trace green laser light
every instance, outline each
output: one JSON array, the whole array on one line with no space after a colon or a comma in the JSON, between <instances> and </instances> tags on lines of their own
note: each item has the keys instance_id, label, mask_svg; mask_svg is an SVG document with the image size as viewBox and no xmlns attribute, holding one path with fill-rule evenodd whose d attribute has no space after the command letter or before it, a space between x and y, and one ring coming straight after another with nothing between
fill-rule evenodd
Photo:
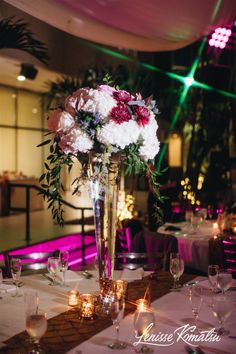
<instances>
[{"instance_id":1,"label":"green laser light","mask_svg":"<svg viewBox=\"0 0 236 354\"><path fill-rule=\"evenodd\" d=\"M184 80L184 84L189 87L193 85L194 81L194 78L191 76L187 77L185 77Z\"/></svg>"}]
</instances>

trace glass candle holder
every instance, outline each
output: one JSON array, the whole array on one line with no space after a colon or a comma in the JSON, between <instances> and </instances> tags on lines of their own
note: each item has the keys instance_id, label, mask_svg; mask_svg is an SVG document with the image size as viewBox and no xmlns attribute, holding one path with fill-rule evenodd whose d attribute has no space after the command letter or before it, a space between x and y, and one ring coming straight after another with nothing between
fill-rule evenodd
<instances>
[{"instance_id":1,"label":"glass candle holder","mask_svg":"<svg viewBox=\"0 0 236 354\"><path fill-rule=\"evenodd\" d=\"M143 299L140 299L136 301L137 311L144 311L148 309L150 307L147 299L141 298Z\"/></svg>"},{"instance_id":2,"label":"glass candle holder","mask_svg":"<svg viewBox=\"0 0 236 354\"><path fill-rule=\"evenodd\" d=\"M125 296L127 290L128 282L124 280L113 280L112 285L112 291L116 296L119 301L123 296Z\"/></svg>"},{"instance_id":3,"label":"glass candle holder","mask_svg":"<svg viewBox=\"0 0 236 354\"><path fill-rule=\"evenodd\" d=\"M79 300L79 295L78 291L75 290L71 290L69 293L68 305L71 306L78 306Z\"/></svg>"},{"instance_id":4,"label":"glass candle holder","mask_svg":"<svg viewBox=\"0 0 236 354\"><path fill-rule=\"evenodd\" d=\"M82 318L91 319L94 317L95 308L94 297L92 294L83 294L79 296L80 315Z\"/></svg>"}]
</instances>

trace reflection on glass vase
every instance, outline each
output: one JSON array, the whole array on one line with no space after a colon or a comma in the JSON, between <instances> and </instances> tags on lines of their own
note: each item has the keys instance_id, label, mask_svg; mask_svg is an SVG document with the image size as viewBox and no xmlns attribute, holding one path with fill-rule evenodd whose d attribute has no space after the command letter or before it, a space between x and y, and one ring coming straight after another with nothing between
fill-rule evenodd
<instances>
[{"instance_id":1,"label":"reflection on glass vase","mask_svg":"<svg viewBox=\"0 0 236 354\"><path fill-rule=\"evenodd\" d=\"M119 155L111 160L106 164L97 156L93 156L90 161L90 190L93 206L94 215L95 233L97 252L98 270L99 274L100 284L107 280L113 279L115 248L115 244L117 224L117 208L120 173L120 164L121 160ZM105 168L107 169L106 180L102 180L102 175L104 179L104 174L100 172Z\"/></svg>"}]
</instances>

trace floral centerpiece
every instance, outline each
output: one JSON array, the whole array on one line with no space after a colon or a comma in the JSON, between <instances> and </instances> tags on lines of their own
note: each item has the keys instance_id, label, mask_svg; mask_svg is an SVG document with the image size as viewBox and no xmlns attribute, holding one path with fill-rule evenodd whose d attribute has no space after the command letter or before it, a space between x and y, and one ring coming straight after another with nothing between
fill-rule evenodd
<instances>
[{"instance_id":1,"label":"floral centerpiece","mask_svg":"<svg viewBox=\"0 0 236 354\"><path fill-rule=\"evenodd\" d=\"M159 198L159 185L156 179L158 173L150 167L150 163L159 151L159 142L156 134L158 127L155 116L158 112L155 102L151 97L143 99L140 93L133 95L127 91L112 86L108 80L105 84L99 85L96 89L90 88L80 88L65 100L63 107L58 107L50 112L48 122L49 131L54 136L40 144L40 146L50 143L50 153L45 164L47 171L39 178L42 183L42 193L48 200L49 205L52 209L53 216L59 223L63 223L63 206L61 194L63 187L60 180L60 175L63 164L68 166L69 172L76 158L81 164L81 169L74 183L74 193L78 192L81 184L88 180L92 183L91 194L94 204L94 212L98 215L98 207L94 201L104 201L106 194L111 196L111 179L117 185L121 161L124 163L126 173L148 173L155 193ZM113 195L110 203L116 204L116 195ZM99 221L95 219L95 228L101 228ZM113 173L112 179L108 176ZM115 204L111 207L115 210ZM112 248L114 252L114 240ZM99 181L98 186L94 183ZM100 217L104 216L104 211ZM106 239L112 237L108 235Z\"/></svg>"}]
</instances>

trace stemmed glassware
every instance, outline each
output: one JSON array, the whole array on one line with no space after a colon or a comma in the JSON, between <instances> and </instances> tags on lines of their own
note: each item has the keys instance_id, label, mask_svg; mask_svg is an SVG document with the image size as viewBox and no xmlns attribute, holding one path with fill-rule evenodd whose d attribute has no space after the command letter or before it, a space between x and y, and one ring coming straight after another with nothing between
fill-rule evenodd
<instances>
[{"instance_id":1,"label":"stemmed glassware","mask_svg":"<svg viewBox=\"0 0 236 354\"><path fill-rule=\"evenodd\" d=\"M137 339L142 336L149 326L155 327L155 315L152 309L150 308L145 308L142 310L137 309L134 316L134 321L133 323L135 331L135 338ZM137 353L144 353L146 354L154 352L152 351L154 350L150 348L146 345L142 345L141 348L138 348L134 351ZM134 342L134 346L138 345L138 341Z\"/></svg>"},{"instance_id":2,"label":"stemmed glassware","mask_svg":"<svg viewBox=\"0 0 236 354\"><path fill-rule=\"evenodd\" d=\"M219 271L219 266L217 265L209 265L208 268L208 278L211 288L212 292L215 293L217 292L217 278Z\"/></svg>"},{"instance_id":3,"label":"stemmed glassware","mask_svg":"<svg viewBox=\"0 0 236 354\"><path fill-rule=\"evenodd\" d=\"M125 302L123 295L120 299L115 295L117 294L112 294L110 297L109 309L109 313L116 330L116 337L115 341L109 344L108 347L112 349L124 349L126 348L126 344L122 342L120 342L119 337L119 333L120 323L124 316Z\"/></svg>"},{"instance_id":4,"label":"stemmed glassware","mask_svg":"<svg viewBox=\"0 0 236 354\"><path fill-rule=\"evenodd\" d=\"M69 253L66 249L65 251L61 251L60 254L60 264L61 270L63 274L63 282L62 286L65 287L67 287L66 282L66 271L68 270L69 262Z\"/></svg>"},{"instance_id":5,"label":"stemmed glassware","mask_svg":"<svg viewBox=\"0 0 236 354\"><path fill-rule=\"evenodd\" d=\"M13 280L14 283L16 287L16 291L14 295L11 296L15 297L19 297L23 295L19 294L18 288L20 280L21 271L22 267L21 260L17 258L11 258L10 264L11 272Z\"/></svg>"},{"instance_id":6,"label":"stemmed glassware","mask_svg":"<svg viewBox=\"0 0 236 354\"><path fill-rule=\"evenodd\" d=\"M228 296L222 295L221 294L213 297L212 306L212 311L214 316L218 319L220 326L217 332L220 335L228 335L230 332L223 327L224 321L230 316L233 309L233 304L231 300Z\"/></svg>"},{"instance_id":7,"label":"stemmed glassware","mask_svg":"<svg viewBox=\"0 0 236 354\"><path fill-rule=\"evenodd\" d=\"M184 271L184 263L183 259L181 259L179 254L177 253L171 253L170 256L170 272L172 275L174 279L174 283L172 288L171 289L171 290L176 291L178 290L178 281Z\"/></svg>"},{"instance_id":8,"label":"stemmed glassware","mask_svg":"<svg viewBox=\"0 0 236 354\"><path fill-rule=\"evenodd\" d=\"M191 221L192 229L193 229L192 234L196 234L196 233L199 228L200 224L202 220L202 219L201 215L197 214L196 214L191 217Z\"/></svg>"},{"instance_id":9,"label":"stemmed glassware","mask_svg":"<svg viewBox=\"0 0 236 354\"><path fill-rule=\"evenodd\" d=\"M217 287L221 290L223 294L232 286L232 273L231 271L226 269L227 270L220 270L217 275L216 278Z\"/></svg>"},{"instance_id":10,"label":"stemmed glassware","mask_svg":"<svg viewBox=\"0 0 236 354\"><path fill-rule=\"evenodd\" d=\"M47 267L49 272L52 277L52 282L49 284L52 286L56 285L56 275L59 273L60 269L60 258L56 257L49 257L48 260Z\"/></svg>"},{"instance_id":11,"label":"stemmed glassware","mask_svg":"<svg viewBox=\"0 0 236 354\"><path fill-rule=\"evenodd\" d=\"M196 284L196 285L190 287L188 290L189 291L188 295L192 311L194 318L194 325L196 328L197 331L197 322L199 315L200 310L202 305L203 300L202 291L202 287Z\"/></svg>"},{"instance_id":12,"label":"stemmed glassware","mask_svg":"<svg viewBox=\"0 0 236 354\"><path fill-rule=\"evenodd\" d=\"M188 228L191 224L191 218L193 215L193 211L189 210L186 210L185 213L185 219L187 223Z\"/></svg>"},{"instance_id":13,"label":"stemmed glassware","mask_svg":"<svg viewBox=\"0 0 236 354\"><path fill-rule=\"evenodd\" d=\"M35 349L31 350L32 351L29 353L35 354L43 353L42 352L40 345L40 340L41 338L45 333L47 329L47 321L45 312L43 312L39 310L36 311L38 312L26 312L26 330L30 337L32 341L35 345Z\"/></svg>"}]
</instances>

